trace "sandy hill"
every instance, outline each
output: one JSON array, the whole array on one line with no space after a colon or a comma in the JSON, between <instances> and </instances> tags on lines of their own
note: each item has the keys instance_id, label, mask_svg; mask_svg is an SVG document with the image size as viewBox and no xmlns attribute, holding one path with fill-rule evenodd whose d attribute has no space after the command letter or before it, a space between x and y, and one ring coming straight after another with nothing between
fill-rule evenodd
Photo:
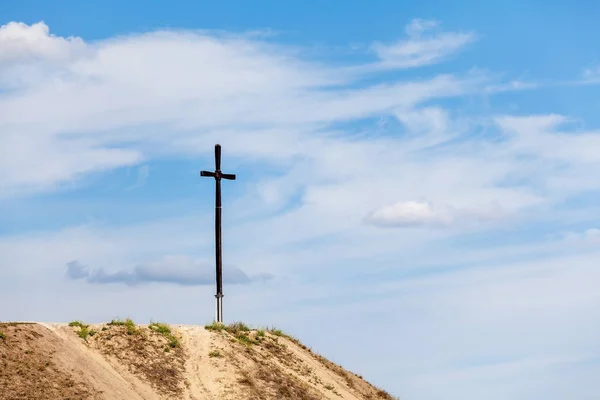
<instances>
[{"instance_id":1,"label":"sandy hill","mask_svg":"<svg viewBox=\"0 0 600 400\"><path fill-rule=\"evenodd\" d=\"M277 330L250 330L244 324L196 326L162 324L136 325L130 320L118 321L92 326L77 321L67 324L24 323L0 323L0 399L215 399L393 399L390 395L308 349L295 339Z\"/></svg>"}]
</instances>

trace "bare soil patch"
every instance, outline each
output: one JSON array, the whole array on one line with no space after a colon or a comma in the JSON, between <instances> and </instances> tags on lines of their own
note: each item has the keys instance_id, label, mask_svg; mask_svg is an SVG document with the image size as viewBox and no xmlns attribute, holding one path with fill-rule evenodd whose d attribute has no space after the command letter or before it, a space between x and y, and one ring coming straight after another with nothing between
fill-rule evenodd
<instances>
[{"instance_id":1,"label":"bare soil patch","mask_svg":"<svg viewBox=\"0 0 600 400\"><path fill-rule=\"evenodd\" d=\"M61 367L60 363L57 363L54 356L58 349L60 342L49 330L37 324L21 323L0 323L0 399L5 400L28 399L98 399L100 394L88 384Z\"/></svg>"}]
</instances>

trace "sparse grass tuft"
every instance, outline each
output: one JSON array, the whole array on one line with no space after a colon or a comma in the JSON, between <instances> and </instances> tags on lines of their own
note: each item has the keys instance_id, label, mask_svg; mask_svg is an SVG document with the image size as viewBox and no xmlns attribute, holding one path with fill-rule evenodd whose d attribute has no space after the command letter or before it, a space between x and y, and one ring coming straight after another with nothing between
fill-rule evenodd
<instances>
[{"instance_id":1,"label":"sparse grass tuft","mask_svg":"<svg viewBox=\"0 0 600 400\"><path fill-rule=\"evenodd\" d=\"M204 326L206 330L217 331L225 331L231 334L241 342L245 344L252 344L256 343L247 335L252 330L244 323L239 321L226 325L220 323L214 322L209 325Z\"/></svg>"},{"instance_id":2,"label":"sparse grass tuft","mask_svg":"<svg viewBox=\"0 0 600 400\"><path fill-rule=\"evenodd\" d=\"M235 338L240 342L245 345L250 346L255 344L259 344L260 343L256 341L251 338L250 338L248 334L244 332L239 332L235 334Z\"/></svg>"},{"instance_id":3,"label":"sparse grass tuft","mask_svg":"<svg viewBox=\"0 0 600 400\"><path fill-rule=\"evenodd\" d=\"M73 321L68 324L69 327L81 327L79 328L86 326L82 321L76 320L77 321Z\"/></svg>"},{"instance_id":4,"label":"sparse grass tuft","mask_svg":"<svg viewBox=\"0 0 600 400\"><path fill-rule=\"evenodd\" d=\"M128 318L124 320L119 319L115 319L111 320L112 321L106 324L109 326L125 326L127 330L127 335L132 335L140 333L140 331L136 326L132 319Z\"/></svg>"},{"instance_id":5,"label":"sparse grass tuft","mask_svg":"<svg viewBox=\"0 0 600 400\"><path fill-rule=\"evenodd\" d=\"M304 345L295 337L284 332L280 329L273 327L272 328L268 330L272 335L279 337L283 337L289 340L297 345L303 349L309 351L311 350Z\"/></svg>"},{"instance_id":6,"label":"sparse grass tuft","mask_svg":"<svg viewBox=\"0 0 600 400\"><path fill-rule=\"evenodd\" d=\"M6 335L2 332L0 332L0 339L4 340L6 339Z\"/></svg>"},{"instance_id":7,"label":"sparse grass tuft","mask_svg":"<svg viewBox=\"0 0 600 400\"><path fill-rule=\"evenodd\" d=\"M211 331L221 331L227 328L226 327L224 324L217 322L214 321L210 324L205 326L205 329Z\"/></svg>"},{"instance_id":8,"label":"sparse grass tuft","mask_svg":"<svg viewBox=\"0 0 600 400\"><path fill-rule=\"evenodd\" d=\"M242 377L238 379L238 383L252 387L255 387L256 385L255 381L254 380L249 374L248 372L243 372L243 376Z\"/></svg>"},{"instance_id":9,"label":"sparse grass tuft","mask_svg":"<svg viewBox=\"0 0 600 400\"><path fill-rule=\"evenodd\" d=\"M172 334L171 328L165 323L151 322L148 328L166 337L169 341L169 345L172 349L180 346L180 342L178 338Z\"/></svg>"},{"instance_id":10,"label":"sparse grass tuft","mask_svg":"<svg viewBox=\"0 0 600 400\"><path fill-rule=\"evenodd\" d=\"M171 335L171 328L165 323L155 322L151 322L148 328L156 332L165 336Z\"/></svg>"},{"instance_id":11,"label":"sparse grass tuft","mask_svg":"<svg viewBox=\"0 0 600 400\"><path fill-rule=\"evenodd\" d=\"M214 322L211 324L205 326L205 329L215 331L225 331L233 335L232 342L238 341L248 346L259 343L259 341L252 338L250 336L251 329L244 322L239 321L226 325L220 323ZM264 336L264 331L260 331L260 334L257 333L257 336Z\"/></svg>"},{"instance_id":12,"label":"sparse grass tuft","mask_svg":"<svg viewBox=\"0 0 600 400\"><path fill-rule=\"evenodd\" d=\"M274 327L273 327L268 330L269 332L270 333L276 336L284 336L284 335L283 331Z\"/></svg>"},{"instance_id":13,"label":"sparse grass tuft","mask_svg":"<svg viewBox=\"0 0 600 400\"><path fill-rule=\"evenodd\" d=\"M229 324L226 328L226 330L230 333L235 335L239 333L240 332L249 332L250 328L244 323L240 321Z\"/></svg>"},{"instance_id":14,"label":"sparse grass tuft","mask_svg":"<svg viewBox=\"0 0 600 400\"><path fill-rule=\"evenodd\" d=\"M387 392L381 389L378 389L377 393L377 397L381 399L390 400L398 400L398 398L391 395Z\"/></svg>"},{"instance_id":15,"label":"sparse grass tuft","mask_svg":"<svg viewBox=\"0 0 600 400\"><path fill-rule=\"evenodd\" d=\"M308 353L312 353L312 350L299 341L300 340L293 336L284 332L280 329L274 327L269 330L269 332L275 336L280 337L284 337L304 350L310 352Z\"/></svg>"},{"instance_id":16,"label":"sparse grass tuft","mask_svg":"<svg viewBox=\"0 0 600 400\"><path fill-rule=\"evenodd\" d=\"M264 330L260 329L262 330L258 330L256 334L257 337L265 337L265 333Z\"/></svg>"},{"instance_id":17,"label":"sparse grass tuft","mask_svg":"<svg viewBox=\"0 0 600 400\"><path fill-rule=\"evenodd\" d=\"M218 357L216 358L221 357L222 357L221 353L218 350L214 350L208 353L209 357L213 358Z\"/></svg>"}]
</instances>

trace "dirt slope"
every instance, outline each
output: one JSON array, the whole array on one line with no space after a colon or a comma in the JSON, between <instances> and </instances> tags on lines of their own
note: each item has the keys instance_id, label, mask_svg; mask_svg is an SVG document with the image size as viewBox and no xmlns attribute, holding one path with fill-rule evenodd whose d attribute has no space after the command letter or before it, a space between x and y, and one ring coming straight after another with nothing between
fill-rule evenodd
<instances>
[{"instance_id":1,"label":"dirt slope","mask_svg":"<svg viewBox=\"0 0 600 400\"><path fill-rule=\"evenodd\" d=\"M374 387L359 377L317 355L296 340L278 331L250 330L242 324L234 324L227 327L215 325L207 327L196 326L155 324L137 326L128 320L99 325L70 324L0 323L0 399L191 399L308 399L393 399L387 393Z\"/></svg>"}]
</instances>

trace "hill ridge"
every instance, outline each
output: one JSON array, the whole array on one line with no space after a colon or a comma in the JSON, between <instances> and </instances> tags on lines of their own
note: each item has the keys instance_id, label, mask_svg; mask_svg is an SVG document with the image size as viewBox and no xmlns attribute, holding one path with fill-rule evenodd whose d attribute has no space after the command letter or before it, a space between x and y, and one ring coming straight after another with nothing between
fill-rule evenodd
<instances>
[{"instance_id":1,"label":"hill ridge","mask_svg":"<svg viewBox=\"0 0 600 400\"><path fill-rule=\"evenodd\" d=\"M88 324L78 321L69 323L17 322L0 324L0 400L17 399L156 399L295 399L308 400L329 399L395 399L389 394L309 349L296 339L276 329L251 329L243 323L201 325L152 323L139 325L128 319L99 324Z\"/></svg>"}]
</instances>

